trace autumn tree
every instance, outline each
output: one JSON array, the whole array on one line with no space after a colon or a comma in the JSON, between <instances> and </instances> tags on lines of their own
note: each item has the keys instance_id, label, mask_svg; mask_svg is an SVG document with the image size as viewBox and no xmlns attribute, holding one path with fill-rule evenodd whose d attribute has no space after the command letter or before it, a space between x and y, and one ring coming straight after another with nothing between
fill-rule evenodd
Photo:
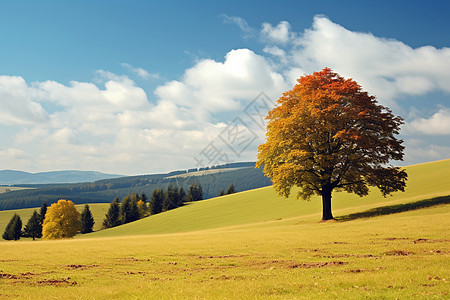
<instances>
[{"instance_id":1,"label":"autumn tree","mask_svg":"<svg viewBox=\"0 0 450 300\"><path fill-rule=\"evenodd\" d=\"M81 233L84 234L93 232L93 227L95 223L94 219L91 212L88 204L86 204L81 214Z\"/></svg>"},{"instance_id":2,"label":"autumn tree","mask_svg":"<svg viewBox=\"0 0 450 300\"><path fill-rule=\"evenodd\" d=\"M267 141L258 147L258 156L257 167L264 166L264 174L271 178L275 189L280 195L288 197L293 186L299 187L297 198L309 199L313 194L321 195L323 210L322 220L333 219L331 208L332 191L344 191L362 196L368 195L370 185L377 187L384 196L396 191L404 191L407 175L405 171L388 163L392 160L403 160L403 141L395 137L399 132L403 119L393 115L389 108L377 104L376 98L363 91L353 79L346 79L326 68L321 71L301 77L293 89L284 93L277 101L278 105L268 113Z\"/></svg>"},{"instance_id":3,"label":"autumn tree","mask_svg":"<svg viewBox=\"0 0 450 300\"><path fill-rule=\"evenodd\" d=\"M8 240L19 240L21 236L22 226L22 222L20 216L16 214L14 214L7 225L4 232L2 236L3 239Z\"/></svg>"},{"instance_id":4,"label":"autumn tree","mask_svg":"<svg viewBox=\"0 0 450 300\"><path fill-rule=\"evenodd\" d=\"M26 237L30 237L33 239L42 237L42 229L41 218L39 214L35 209L24 228L23 236Z\"/></svg>"},{"instance_id":5,"label":"autumn tree","mask_svg":"<svg viewBox=\"0 0 450 300\"><path fill-rule=\"evenodd\" d=\"M80 213L76 209L73 202L69 200L61 199L56 203L53 203L48 209L44 219L43 228L43 239L53 239L70 238L74 236L77 232L81 230Z\"/></svg>"}]
</instances>

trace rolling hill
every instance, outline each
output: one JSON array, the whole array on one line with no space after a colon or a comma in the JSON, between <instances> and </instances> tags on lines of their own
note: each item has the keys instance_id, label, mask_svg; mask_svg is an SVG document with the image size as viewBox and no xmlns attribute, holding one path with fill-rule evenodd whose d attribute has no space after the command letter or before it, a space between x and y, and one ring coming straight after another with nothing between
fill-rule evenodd
<instances>
[{"instance_id":1,"label":"rolling hill","mask_svg":"<svg viewBox=\"0 0 450 300\"><path fill-rule=\"evenodd\" d=\"M260 223L301 216L309 216L317 220L321 218L321 200L316 196L309 201L297 200L293 194L287 199L278 196L271 186L258 189L192 203L182 207L114 228L93 233L91 237L121 236L141 234L152 234L185 232L256 223ZM376 190L372 188L369 195L361 198L353 194L343 193L333 193L333 210L335 216L361 211L381 206L405 203L442 196L450 195L450 159L406 167L409 177L405 193L399 192L385 198Z\"/></svg>"}]
</instances>

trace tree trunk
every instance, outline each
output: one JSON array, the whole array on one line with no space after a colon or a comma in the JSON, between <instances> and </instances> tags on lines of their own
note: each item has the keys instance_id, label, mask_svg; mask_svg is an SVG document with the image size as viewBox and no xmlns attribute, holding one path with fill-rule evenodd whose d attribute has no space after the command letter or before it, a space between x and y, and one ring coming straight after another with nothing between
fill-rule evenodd
<instances>
[{"instance_id":1,"label":"tree trunk","mask_svg":"<svg viewBox=\"0 0 450 300\"><path fill-rule=\"evenodd\" d=\"M322 188L322 197L323 213L322 220L325 220L323 221L334 219L332 214L331 207L331 197L332 189L327 187L323 187L325 188Z\"/></svg>"}]
</instances>

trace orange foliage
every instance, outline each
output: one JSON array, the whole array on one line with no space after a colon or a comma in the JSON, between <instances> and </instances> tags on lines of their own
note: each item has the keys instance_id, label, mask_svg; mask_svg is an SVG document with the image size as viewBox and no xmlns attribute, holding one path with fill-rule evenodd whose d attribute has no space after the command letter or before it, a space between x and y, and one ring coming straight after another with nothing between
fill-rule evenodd
<instances>
[{"instance_id":1,"label":"orange foliage","mask_svg":"<svg viewBox=\"0 0 450 300\"><path fill-rule=\"evenodd\" d=\"M343 190L363 196L368 194L368 185L377 186L384 196L398 190L404 191L407 176L404 170L388 165L390 160L402 160L404 148L401 141L393 136L399 133L400 126L403 122L402 118L392 114L389 108L377 104L376 98L363 91L353 79L345 79L327 68L321 71L301 77L293 89L284 93L277 101L278 105L268 113L267 142L259 146L257 167L264 165L264 173L272 179L275 188L280 195L289 196L292 186L299 186L300 190L297 196L307 199L314 194L322 195L323 201L331 203L331 194L334 189ZM330 203L329 212L324 212L324 219L332 218Z\"/></svg>"}]
</instances>

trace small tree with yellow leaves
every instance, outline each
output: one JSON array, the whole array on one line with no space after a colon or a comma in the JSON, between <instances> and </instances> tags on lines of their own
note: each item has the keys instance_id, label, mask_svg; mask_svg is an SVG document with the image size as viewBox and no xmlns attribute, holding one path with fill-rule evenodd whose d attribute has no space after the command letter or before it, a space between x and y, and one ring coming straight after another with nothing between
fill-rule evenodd
<instances>
[{"instance_id":1,"label":"small tree with yellow leaves","mask_svg":"<svg viewBox=\"0 0 450 300\"><path fill-rule=\"evenodd\" d=\"M73 202L69 200L61 199L56 203L52 204L48 209L46 213L43 225L43 239L53 239L70 238L76 235L77 232L81 230L80 213L76 209Z\"/></svg>"}]
</instances>

